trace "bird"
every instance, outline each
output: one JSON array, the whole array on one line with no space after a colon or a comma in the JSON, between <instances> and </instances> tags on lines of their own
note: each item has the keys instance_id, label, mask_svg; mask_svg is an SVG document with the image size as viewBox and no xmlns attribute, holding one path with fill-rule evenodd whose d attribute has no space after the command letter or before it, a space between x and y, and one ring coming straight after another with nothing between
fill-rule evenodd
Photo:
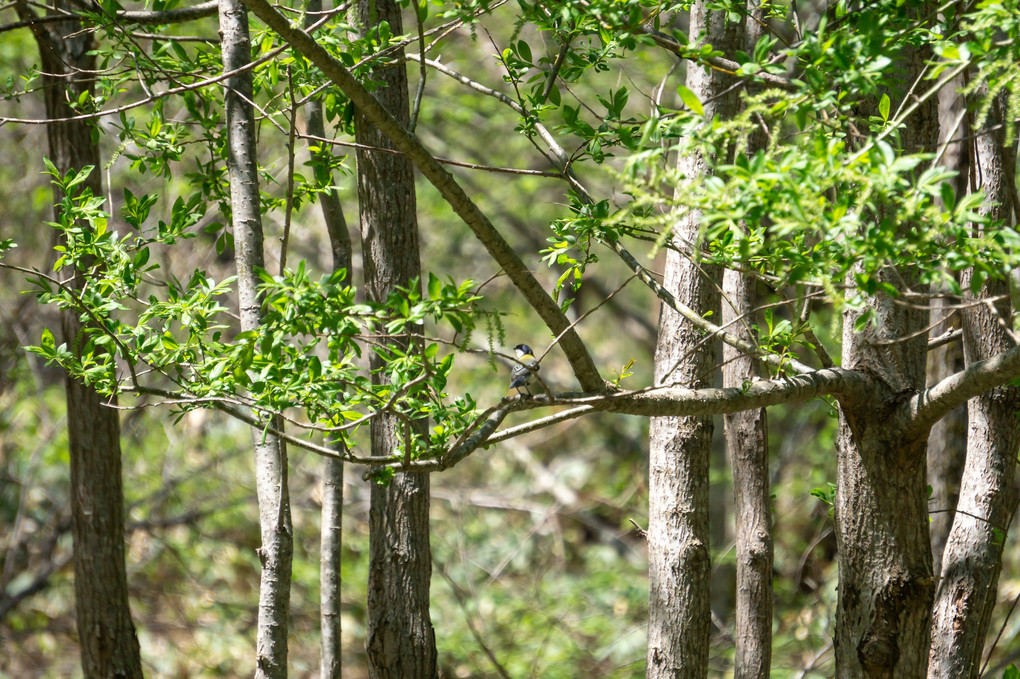
<instances>
[{"instance_id":1,"label":"bird","mask_svg":"<svg viewBox=\"0 0 1020 679\"><path fill-rule=\"evenodd\" d=\"M536 373L539 369L538 362L529 346L525 344L517 344L514 349L518 362L512 367L510 386L511 389L516 389L518 393L522 395L520 391L522 387L531 395L528 385L533 384L536 378Z\"/></svg>"}]
</instances>

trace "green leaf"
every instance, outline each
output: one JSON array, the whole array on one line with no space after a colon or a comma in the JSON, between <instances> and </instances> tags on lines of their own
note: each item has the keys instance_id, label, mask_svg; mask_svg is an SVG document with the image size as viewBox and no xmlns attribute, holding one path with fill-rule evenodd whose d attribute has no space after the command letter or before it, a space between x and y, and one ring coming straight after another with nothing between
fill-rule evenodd
<instances>
[{"instance_id":1,"label":"green leaf","mask_svg":"<svg viewBox=\"0 0 1020 679\"><path fill-rule=\"evenodd\" d=\"M946 210L952 212L956 204L956 196L953 188L949 182L942 182L940 185L940 195Z\"/></svg>"},{"instance_id":2,"label":"green leaf","mask_svg":"<svg viewBox=\"0 0 1020 679\"><path fill-rule=\"evenodd\" d=\"M517 44L517 51L521 58L526 62L531 63L533 58L532 52L530 47L527 42L523 40L519 40Z\"/></svg>"},{"instance_id":3,"label":"green leaf","mask_svg":"<svg viewBox=\"0 0 1020 679\"><path fill-rule=\"evenodd\" d=\"M430 272L429 275L428 288L428 292L430 299L436 300L440 298L442 290L442 283L434 273Z\"/></svg>"},{"instance_id":4,"label":"green leaf","mask_svg":"<svg viewBox=\"0 0 1020 679\"><path fill-rule=\"evenodd\" d=\"M64 187L65 191L85 181L91 173L95 166L87 165L80 170L73 179L66 183Z\"/></svg>"},{"instance_id":5,"label":"green leaf","mask_svg":"<svg viewBox=\"0 0 1020 679\"><path fill-rule=\"evenodd\" d=\"M553 85L550 89L548 96L548 101L554 105L558 107L561 103L561 95L557 85L553 83Z\"/></svg>"},{"instance_id":6,"label":"green leaf","mask_svg":"<svg viewBox=\"0 0 1020 679\"><path fill-rule=\"evenodd\" d=\"M690 89L683 85L679 85L677 89L683 103L692 111L700 115L704 115L704 109L698 97Z\"/></svg>"},{"instance_id":7,"label":"green leaf","mask_svg":"<svg viewBox=\"0 0 1020 679\"><path fill-rule=\"evenodd\" d=\"M891 102L888 94L883 94L880 100L879 105L879 111L884 121L888 121L889 118Z\"/></svg>"}]
</instances>

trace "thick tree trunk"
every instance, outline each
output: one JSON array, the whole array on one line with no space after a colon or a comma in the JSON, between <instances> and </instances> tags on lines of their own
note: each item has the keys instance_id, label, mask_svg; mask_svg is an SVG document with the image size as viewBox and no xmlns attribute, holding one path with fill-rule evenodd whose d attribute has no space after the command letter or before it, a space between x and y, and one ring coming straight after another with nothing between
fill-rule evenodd
<instances>
[{"instance_id":1,"label":"thick tree trunk","mask_svg":"<svg viewBox=\"0 0 1020 679\"><path fill-rule=\"evenodd\" d=\"M650 428L649 501L649 616L646 676L650 679L673 677L702 677L707 675L710 625L709 470L713 424L711 417L653 417ZM717 362L715 342L705 342L704 334L665 305L661 308L654 371L656 385L675 383L694 388L712 385ZM700 313L719 314L721 272L717 268L694 262L671 249L667 251L663 286L682 303ZM724 13L708 11L700 1L691 10L689 35L717 46L728 43ZM704 102L707 121L720 109L720 101L708 102L723 89L720 74L688 63L687 86ZM694 242L698 240L700 216L695 212L676 225L674 234L679 242ZM704 159L693 153L680 156L678 164L683 175L692 181L707 171Z\"/></svg>"},{"instance_id":2,"label":"thick tree trunk","mask_svg":"<svg viewBox=\"0 0 1020 679\"><path fill-rule=\"evenodd\" d=\"M943 556L942 569L932 619L932 644L929 671L929 678L962 678L978 676L986 631L995 601L1006 531L1017 506L1014 478L1020 435L1017 413L1020 408L1020 389L1006 385L968 401L967 456L956 513ZM980 186L992 203L989 218L1015 224L1012 207L1015 196L1016 140L1007 146L1004 128L979 136L975 142L976 174ZM1008 300L990 306L984 305L968 307L963 313L964 347L967 365L1016 346L1006 329L1012 325ZM978 298L988 298L1008 293L1007 281L988 281L981 287ZM999 96L994 103L988 125L1001 124L1006 110L1005 97ZM969 271L963 282L968 289L971 276Z\"/></svg>"},{"instance_id":3,"label":"thick tree trunk","mask_svg":"<svg viewBox=\"0 0 1020 679\"><path fill-rule=\"evenodd\" d=\"M321 679L337 679L341 677L342 657L341 638L341 572L344 463L342 459L325 458L323 462L322 481L322 503L320 527L320 675ZM319 201L331 248L333 272L346 271L345 283L352 281L352 245L339 196L334 188L319 194ZM322 138L326 136L322 103L319 98L314 98L305 105L306 127L309 135ZM320 142L310 141L308 145L321 147L319 151L312 153L314 163L320 157L322 170L332 179L329 161L332 151ZM315 21L322 8L322 0L307 0L305 29ZM345 452L343 442L335 442L332 446L339 452Z\"/></svg>"},{"instance_id":4,"label":"thick tree trunk","mask_svg":"<svg viewBox=\"0 0 1020 679\"><path fill-rule=\"evenodd\" d=\"M262 543L258 553L262 565L257 633L256 678L274 679L287 677L287 645L293 542L287 472L287 453L284 442L254 426L251 432L253 448ZM264 242L261 218L253 109L252 80L250 70L227 78L225 98L231 207L238 284L240 323L242 331L257 330L261 322L262 310L257 291L259 280L256 269L264 267ZM219 13L224 71L235 70L250 62L251 50L246 7L236 0L219 0Z\"/></svg>"},{"instance_id":5,"label":"thick tree trunk","mask_svg":"<svg viewBox=\"0 0 1020 679\"><path fill-rule=\"evenodd\" d=\"M142 678L139 643L130 614L125 561L125 530L119 420L118 410L106 407L101 397L91 388L68 377L66 384L67 414L69 439L75 606L83 672L85 679L105 679L109 677ZM83 31L80 21L70 20L33 27L42 62L46 115L50 120L76 115L68 102L77 101L79 94L92 91L95 57L89 52L93 47L92 32ZM102 192L98 143L93 140L93 123L87 120L47 124L48 156L63 175L90 165L96 168L83 185L98 197ZM82 326L77 313L64 311L62 318L64 340L73 351L81 351ZM54 4L57 11L75 12L76 5L60 0ZM22 20L34 17L26 5L18 5ZM74 284L80 288L86 282L77 277Z\"/></svg>"},{"instance_id":6,"label":"thick tree trunk","mask_svg":"<svg viewBox=\"0 0 1020 679\"><path fill-rule=\"evenodd\" d=\"M431 559L428 526L430 482L428 474L400 473L386 486L374 484L371 490L367 646L371 677L378 679L430 679L438 675L435 637L429 614ZM406 286L421 273L420 267L413 166L406 156L358 149L357 156L365 285L369 299L384 301L395 286ZM405 127L409 122L409 100L405 67L401 53L394 55L395 65L376 69L371 78L379 84L374 96ZM394 36L402 33L400 9L392 0L358 0L355 5L356 23L364 33L386 20ZM373 455L392 455L400 446L402 436L394 417L379 417L372 420L371 433ZM389 140L356 111L355 132L357 143L372 147L392 148ZM388 337L386 341L410 346L411 338ZM372 353L372 369L382 368L382 358ZM424 420L413 424L424 429ZM377 372L372 379L383 378Z\"/></svg>"},{"instance_id":7,"label":"thick tree trunk","mask_svg":"<svg viewBox=\"0 0 1020 679\"><path fill-rule=\"evenodd\" d=\"M844 312L843 367L868 371L886 387L886 397L863 403L844 398L840 404L840 429L838 439L838 474L835 520L839 559L839 585L835 645L837 678L892 677L907 679L924 676L929 648L929 618L934 584L928 522L925 450L929 431L908 440L899 435L900 426L888 421L890 411L899 401L925 388L928 313L924 310L903 305L881 293L867 302L875 320L858 333L853 329L860 312ZM938 102L929 100L920 105L901 132L903 149L911 153L935 149L938 137ZM902 65L909 83L921 75L928 54L906 49ZM884 270L878 276L896 285L916 285L908 271ZM921 8L918 17L929 17L931 8Z\"/></svg>"}]
</instances>

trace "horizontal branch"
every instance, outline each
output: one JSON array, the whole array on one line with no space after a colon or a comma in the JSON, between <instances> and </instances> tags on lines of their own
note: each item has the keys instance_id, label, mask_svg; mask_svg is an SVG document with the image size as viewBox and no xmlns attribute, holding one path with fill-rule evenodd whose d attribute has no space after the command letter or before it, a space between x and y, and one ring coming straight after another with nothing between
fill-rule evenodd
<instances>
[{"instance_id":1,"label":"horizontal branch","mask_svg":"<svg viewBox=\"0 0 1020 679\"><path fill-rule=\"evenodd\" d=\"M829 368L791 376L751 383L742 388L715 388L693 389L671 386L610 394L560 394L505 401L486 419L483 428L438 460L416 460L406 464L400 461L391 461L383 465L400 471L435 472L448 469L480 448L538 428L598 411L641 416L684 416L725 414L789 403L796 403L824 396L848 397L856 399L872 398L879 385L863 372L838 368ZM492 432L509 412L552 406L575 406L569 410L509 429L489 437L483 435L482 430Z\"/></svg>"},{"instance_id":2,"label":"horizontal branch","mask_svg":"<svg viewBox=\"0 0 1020 679\"><path fill-rule=\"evenodd\" d=\"M992 389L1005 385L1020 376L1020 347L1015 347L988 359L973 363L963 370L952 375L914 396L904 404L909 431L916 434L925 432L950 411L970 399Z\"/></svg>"},{"instance_id":3,"label":"horizontal branch","mask_svg":"<svg viewBox=\"0 0 1020 679\"><path fill-rule=\"evenodd\" d=\"M180 23L210 16L217 14L218 8L218 0L211 0L192 6L173 9L164 11L124 10L116 12L115 17L120 20L143 25L159 25L175 23Z\"/></svg>"},{"instance_id":4,"label":"horizontal branch","mask_svg":"<svg viewBox=\"0 0 1020 679\"><path fill-rule=\"evenodd\" d=\"M726 414L783 404L800 402L824 396L867 398L873 396L876 386L874 380L863 372L839 368L827 368L791 376L753 382L739 388L712 388L694 389L672 386L661 387L632 392L623 392L605 396L585 395L557 399L556 404L575 406L589 405L595 410L623 414L650 416L693 416Z\"/></svg>"},{"instance_id":5,"label":"horizontal branch","mask_svg":"<svg viewBox=\"0 0 1020 679\"><path fill-rule=\"evenodd\" d=\"M216 14L218 4L216 0L212 0L192 6L163 11L129 10L120 10L113 14L114 19L125 22L142 25L160 25L181 23L207 17ZM0 33L45 24L84 18L80 15L71 16L63 14L42 15L7 24L0 25ZM173 39L170 35L165 39Z\"/></svg>"},{"instance_id":6,"label":"horizontal branch","mask_svg":"<svg viewBox=\"0 0 1020 679\"><path fill-rule=\"evenodd\" d=\"M350 100L364 117L388 138L396 148L405 154L436 189L453 210L471 229L521 293L555 335L567 330L561 341L561 345L582 388L588 391L602 391L605 386L586 347L577 334L556 302L533 276L515 252L486 216L468 196L463 189L416 137L410 134L354 77L345 67L307 33L294 25L264 0L244 0L245 4L277 34L321 70Z\"/></svg>"}]
</instances>

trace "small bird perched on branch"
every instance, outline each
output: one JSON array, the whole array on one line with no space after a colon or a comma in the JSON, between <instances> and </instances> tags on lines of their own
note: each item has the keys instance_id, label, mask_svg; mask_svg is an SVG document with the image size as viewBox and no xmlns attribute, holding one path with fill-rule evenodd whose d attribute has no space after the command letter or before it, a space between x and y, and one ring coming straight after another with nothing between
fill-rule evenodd
<instances>
[{"instance_id":1,"label":"small bird perched on branch","mask_svg":"<svg viewBox=\"0 0 1020 679\"><path fill-rule=\"evenodd\" d=\"M539 369L538 361L533 354L532 350L527 344L518 344L514 348L518 363L513 366L511 373L510 389L516 389L519 395L524 395L519 391L523 387L531 396L530 389L527 387L534 382L536 378L536 373Z\"/></svg>"}]
</instances>

